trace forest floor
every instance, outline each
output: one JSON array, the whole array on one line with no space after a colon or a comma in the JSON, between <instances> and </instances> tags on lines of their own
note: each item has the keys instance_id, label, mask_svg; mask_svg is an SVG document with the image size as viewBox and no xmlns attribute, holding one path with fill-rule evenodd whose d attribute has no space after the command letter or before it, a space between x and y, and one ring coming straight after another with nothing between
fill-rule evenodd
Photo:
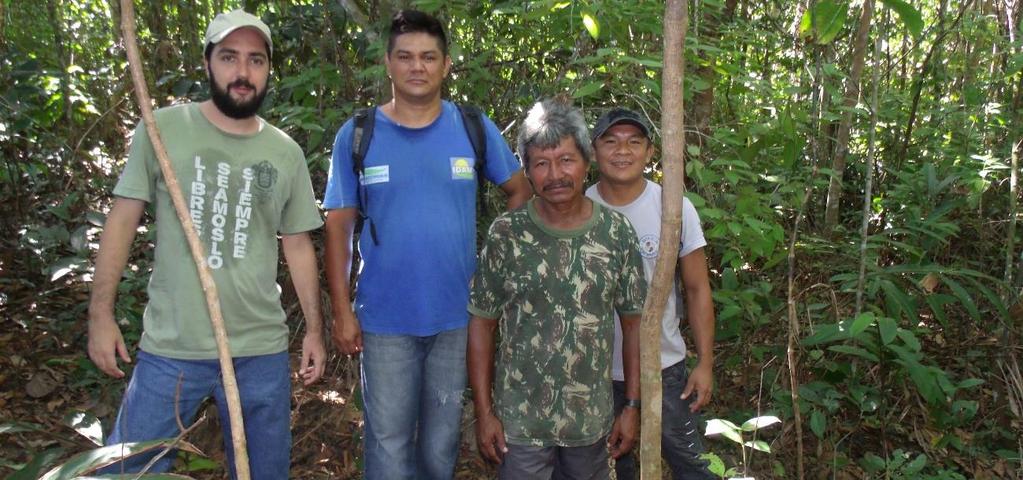
<instances>
[{"instance_id":1,"label":"forest floor","mask_svg":"<svg viewBox=\"0 0 1023 480\"><path fill-rule=\"evenodd\" d=\"M79 280L51 283L25 268L24 258L0 250L0 393L0 476L14 480L25 478L11 473L34 460L49 465L44 471L96 446L69 426L66 417L75 412L88 412L108 427L116 413L126 381L103 376L86 358L85 310L88 298L88 283ZM306 388L293 376L292 409L293 442L291 479L360 479L362 416L359 405L357 361L331 351L324 379ZM903 403L904 411L892 413L897 424L869 425L847 412L828 420L842 450L816 440L804 424L804 458L807 479L872 479L856 463L866 452L880 451L879 444L927 452L953 454L944 460L969 476L948 478L1016 478L1016 465L993 456L967 457L934 446L942 432L935 431L921 413L926 409ZM776 354L750 354L749 345L761 346L765 352L784 352L779 329L762 329L752 339L717 343L716 385L712 402L704 412L704 419L720 417L739 422L756 414L775 414L771 408L779 403L768 392L784 390L784 374L769 380L762 374L770 368L784 371L784 358ZM224 478L225 461L216 409L210 406L200 413L200 424L186 439L201 449L209 461L181 456L175 470L198 479ZM794 478L798 449L793 422L764 431L762 438L770 444L774 454L758 454L748 461L757 479ZM466 394L461 453L456 471L457 480L495 478L495 471L476 453L470 400ZM722 439L706 439L706 446L731 467L743 462L736 444ZM301 334L295 326L298 308L292 292L285 288L283 300L292 319L292 365L299 364ZM982 403L979 410L1002 419L1011 418L1004 405ZM962 431L959 436L969 442L974 433ZM1020 425L998 421L1011 430ZM907 393L903 398L912 403L915 396ZM997 395L984 394L980 397L993 400ZM34 285L52 285L44 291Z\"/></svg>"},{"instance_id":2,"label":"forest floor","mask_svg":"<svg viewBox=\"0 0 1023 480\"><path fill-rule=\"evenodd\" d=\"M47 450L56 452L49 460L59 464L76 454L97 447L85 437L76 433L65 418L72 412L87 412L102 420L106 429L115 415L126 381L107 378L94 370L86 359L84 310L87 291L69 291L64 308L52 305L56 311L78 311L82 321L63 325L59 339L45 319L52 318L48 308L27 303L20 306L28 310L36 309L35 322L28 323L5 316L0 338L0 405L0 424L28 426L26 431L7 433L0 427L0 475L10 479L15 467L31 461ZM292 426L293 442L291 479L341 479L360 478L362 415L358 404L358 362L331 350L326 372L321 381L306 388L294 375L292 398ZM200 426L188 434L187 440L197 446L213 462L196 461L182 454L175 471L201 479L223 478L225 461L217 409L209 404L199 415ZM494 478L495 470L483 461L476 451L472 425L471 403L467 394L463 426L463 440L455 478L464 480ZM292 341L292 365L298 365L301 337L294 335ZM729 400L729 388L719 387L715 402L720 405ZM8 308L19 302L8 289Z\"/></svg>"},{"instance_id":3,"label":"forest floor","mask_svg":"<svg viewBox=\"0 0 1023 480\"><path fill-rule=\"evenodd\" d=\"M40 452L58 448L57 464L76 454L96 446L73 430L65 419L70 412L86 411L103 420L106 428L116 414L125 381L109 379L85 367L84 321L70 328L70 341L57 340L51 332L25 326L8 318L0 337L0 388L0 419L34 425L40 428L1 436L0 456L7 464L0 464L0 475L6 476L13 472L12 466L29 462ZM291 479L360 479L362 415L359 407L357 361L332 352L324 379L306 388L293 376L292 409L293 444ZM201 449L212 462L197 462L182 455L175 470L200 479L224 478L225 459L216 407L209 405L198 415L200 424L186 439ZM495 470L483 461L476 451L472 425L471 403L467 395L463 426L463 440L455 478L463 480L495 478ZM727 410L729 404L739 401L739 395L749 389L737 387L742 375L718 375L718 385L710 412ZM724 441L708 440L708 447L717 451L735 449ZM68 300L78 305L85 301L85 292L79 292ZM292 348L292 365L298 365L300 352ZM293 338L292 346L297 347L302 342ZM768 475L757 478L785 478Z\"/></svg>"}]
</instances>

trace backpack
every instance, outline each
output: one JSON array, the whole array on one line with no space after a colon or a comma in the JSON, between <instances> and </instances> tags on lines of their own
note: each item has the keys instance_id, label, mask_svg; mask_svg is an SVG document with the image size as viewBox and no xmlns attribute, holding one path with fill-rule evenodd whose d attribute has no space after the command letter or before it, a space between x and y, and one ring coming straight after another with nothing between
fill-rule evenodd
<instances>
[{"instance_id":1,"label":"backpack","mask_svg":"<svg viewBox=\"0 0 1023 480\"><path fill-rule=\"evenodd\" d=\"M476 158L474 167L478 185L477 189L478 195L483 195L484 179L484 169L486 158L486 133L482 118L483 114L478 107L470 105L457 105L464 126ZM361 178L365 170L364 161L374 129L376 108L372 107L357 110L353 117L354 124L351 155L353 162L353 170L357 179ZM368 209L367 205L368 195L366 186L362 184L361 180L357 180L360 197L359 215L356 232L360 231L363 224L368 220L370 235L375 245L379 245L374 223L366 213ZM481 198L476 204L481 205L485 203Z\"/></svg>"}]
</instances>

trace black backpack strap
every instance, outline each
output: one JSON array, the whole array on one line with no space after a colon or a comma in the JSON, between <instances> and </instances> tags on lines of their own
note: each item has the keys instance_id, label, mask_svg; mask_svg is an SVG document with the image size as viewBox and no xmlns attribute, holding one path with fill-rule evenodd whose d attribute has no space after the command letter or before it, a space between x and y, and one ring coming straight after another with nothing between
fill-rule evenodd
<instances>
[{"instance_id":1,"label":"black backpack strap","mask_svg":"<svg viewBox=\"0 0 1023 480\"><path fill-rule=\"evenodd\" d=\"M368 220L371 238L375 245L379 245L374 223L368 215L368 192L362 180L365 170L364 162L372 137L375 121L376 107L357 110L353 117L353 135L351 143L352 149L351 155L352 157L353 171L356 176L358 190L360 194L359 218L356 231L360 231L364 223Z\"/></svg>"},{"instance_id":2,"label":"black backpack strap","mask_svg":"<svg viewBox=\"0 0 1023 480\"><path fill-rule=\"evenodd\" d=\"M475 106L471 105L458 105L464 126L476 157L475 166L476 170L481 173L484 171L484 166L486 161L487 149L486 131L482 120L483 114L482 110ZM478 175L482 181L482 175Z\"/></svg>"},{"instance_id":3,"label":"black backpack strap","mask_svg":"<svg viewBox=\"0 0 1023 480\"><path fill-rule=\"evenodd\" d=\"M487 139L486 132L482 117L484 115L481 109L472 105L458 105L464 127L473 149L476 158L474 166L478 183L478 203L485 214L486 203L483 197L484 189L485 167L487 151Z\"/></svg>"}]
</instances>

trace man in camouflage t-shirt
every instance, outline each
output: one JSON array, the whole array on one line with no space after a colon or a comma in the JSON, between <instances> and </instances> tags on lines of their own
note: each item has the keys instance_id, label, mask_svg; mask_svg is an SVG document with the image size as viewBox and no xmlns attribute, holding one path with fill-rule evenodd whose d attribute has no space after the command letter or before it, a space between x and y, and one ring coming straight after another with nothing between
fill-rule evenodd
<instances>
[{"instance_id":1,"label":"man in camouflage t-shirt","mask_svg":"<svg viewBox=\"0 0 1023 480\"><path fill-rule=\"evenodd\" d=\"M499 478L548 479L553 475L575 478L608 478L608 445L616 458L631 448L638 432L639 362L638 326L646 288L635 233L625 217L586 198L583 193L584 178L593 152L581 113L572 106L545 100L532 108L518 137L518 151L537 196L524 207L499 217L491 226L472 286L469 310L473 315L469 329L469 374L475 400L478 439L483 457L500 464ZM612 414L611 365L615 310L622 322L627 395L631 403L616 420ZM495 334L499 327L501 342L495 349Z\"/></svg>"}]
</instances>

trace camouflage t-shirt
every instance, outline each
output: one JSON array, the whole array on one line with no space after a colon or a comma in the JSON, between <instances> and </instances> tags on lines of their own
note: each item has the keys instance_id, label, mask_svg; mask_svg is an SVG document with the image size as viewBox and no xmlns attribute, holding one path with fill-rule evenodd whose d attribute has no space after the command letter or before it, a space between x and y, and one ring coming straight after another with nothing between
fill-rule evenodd
<instances>
[{"instance_id":1,"label":"camouflage t-shirt","mask_svg":"<svg viewBox=\"0 0 1023 480\"><path fill-rule=\"evenodd\" d=\"M508 443L519 445L575 447L592 444L608 434L613 421L611 375L614 311L622 315L641 313L646 288L634 230L623 215L594 203L591 220L576 230L557 230L547 227L540 218L531 199L526 208L504 214L492 223L472 284L469 312L483 318L500 320L500 342L497 348L494 393L496 415L502 420Z\"/></svg>"}]
</instances>

